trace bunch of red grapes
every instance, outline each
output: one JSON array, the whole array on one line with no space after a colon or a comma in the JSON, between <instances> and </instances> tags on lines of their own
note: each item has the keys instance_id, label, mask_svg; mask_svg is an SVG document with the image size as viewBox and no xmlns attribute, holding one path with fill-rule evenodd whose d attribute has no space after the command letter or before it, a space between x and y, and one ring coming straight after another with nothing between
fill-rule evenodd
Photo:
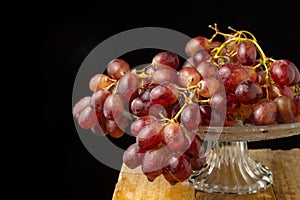
<instances>
[{"instance_id":1,"label":"bunch of red grapes","mask_svg":"<svg viewBox=\"0 0 300 200\"><path fill-rule=\"evenodd\" d=\"M151 64L140 69L132 69L125 60L117 58L108 63L105 73L95 75L90 79L89 87L92 92L91 96L82 97L73 107L73 115L82 129L89 129L97 135L109 135L114 138L120 138L126 132L126 128L130 125L131 135L136 138L136 142L128 147L123 156L123 162L131 169L141 166L143 172L150 182L162 174L168 182L173 185L189 178L193 171L197 171L205 166L206 160L204 153L203 140L196 134L200 126L234 126L244 124L256 126L294 123L300 121L300 74L298 68L290 61L286 59L280 59L276 60L265 55L253 34L247 31L238 31L231 28L232 33L224 33L219 31L216 25L210 26L215 32L211 38L200 36L192 38L185 46L185 52L189 58L182 65L177 54L167 51L163 51L153 56ZM216 38L222 36L222 41Z\"/></svg>"}]
</instances>

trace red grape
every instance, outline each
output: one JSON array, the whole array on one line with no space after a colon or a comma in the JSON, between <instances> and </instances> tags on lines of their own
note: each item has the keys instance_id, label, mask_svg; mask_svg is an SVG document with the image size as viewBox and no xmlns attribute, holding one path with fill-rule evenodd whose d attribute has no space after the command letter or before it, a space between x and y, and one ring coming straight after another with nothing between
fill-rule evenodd
<instances>
[{"instance_id":1,"label":"red grape","mask_svg":"<svg viewBox=\"0 0 300 200\"><path fill-rule=\"evenodd\" d=\"M298 116L298 121L299 123L300 115L300 95L299 91L296 95L295 93L294 100L296 105Z\"/></svg>"},{"instance_id":2,"label":"red grape","mask_svg":"<svg viewBox=\"0 0 300 200\"><path fill-rule=\"evenodd\" d=\"M177 184L179 181L174 178L169 170L165 172L163 172L163 177L164 175L165 180L167 180L169 184L173 186Z\"/></svg>"},{"instance_id":3,"label":"red grape","mask_svg":"<svg viewBox=\"0 0 300 200\"><path fill-rule=\"evenodd\" d=\"M90 106L95 110L101 112L103 110L103 106L106 99L111 93L111 92L105 89L102 88L93 93L93 95L91 97L90 102Z\"/></svg>"},{"instance_id":4,"label":"red grape","mask_svg":"<svg viewBox=\"0 0 300 200\"><path fill-rule=\"evenodd\" d=\"M169 123L165 126L164 127L162 131L162 142L167 145L168 149L171 151L178 151L183 150L187 143L187 138L186 140L185 134L179 123L174 122L170 122L172 123Z\"/></svg>"},{"instance_id":5,"label":"red grape","mask_svg":"<svg viewBox=\"0 0 300 200\"><path fill-rule=\"evenodd\" d=\"M185 155L187 155L189 159L196 159L204 156L204 146L203 142L199 136L199 135L192 133L187 134L188 137L187 137L189 141L189 145L185 152Z\"/></svg>"},{"instance_id":6,"label":"red grape","mask_svg":"<svg viewBox=\"0 0 300 200\"><path fill-rule=\"evenodd\" d=\"M273 100L280 96L286 96L292 99L293 99L294 96L292 90L287 86L286 85L282 86L275 84L270 86L266 89L268 89L269 97L272 101Z\"/></svg>"},{"instance_id":7,"label":"red grape","mask_svg":"<svg viewBox=\"0 0 300 200\"><path fill-rule=\"evenodd\" d=\"M121 117L124 110L124 105L122 100L119 95L112 93L114 94L110 94L106 99L103 106L103 113L106 118L110 120L113 120L118 118Z\"/></svg>"},{"instance_id":8,"label":"red grape","mask_svg":"<svg viewBox=\"0 0 300 200\"><path fill-rule=\"evenodd\" d=\"M190 163L193 171L198 171L202 169L206 164L206 157L201 157L194 159L190 159Z\"/></svg>"},{"instance_id":9,"label":"red grape","mask_svg":"<svg viewBox=\"0 0 300 200\"><path fill-rule=\"evenodd\" d=\"M126 73L130 71L130 67L128 63L122 59L115 59L111 61L110 61L107 66L107 74L114 79L118 80Z\"/></svg>"},{"instance_id":10,"label":"red grape","mask_svg":"<svg viewBox=\"0 0 300 200\"><path fill-rule=\"evenodd\" d=\"M168 82L175 83L177 82L177 75L176 70L173 69L169 67L164 67L160 66L159 68L154 71L152 75L152 79L153 83L160 84L164 82Z\"/></svg>"},{"instance_id":11,"label":"red grape","mask_svg":"<svg viewBox=\"0 0 300 200\"><path fill-rule=\"evenodd\" d=\"M237 111L238 116L242 119L244 120L249 118L251 116L253 112L253 108L254 106L250 104L240 104L240 106Z\"/></svg>"},{"instance_id":12,"label":"red grape","mask_svg":"<svg viewBox=\"0 0 300 200\"><path fill-rule=\"evenodd\" d=\"M300 73L297 67L293 64L292 64L295 76L293 80L289 85L290 86L296 85L300 80Z\"/></svg>"},{"instance_id":13,"label":"red grape","mask_svg":"<svg viewBox=\"0 0 300 200\"><path fill-rule=\"evenodd\" d=\"M225 118L224 114L220 109L213 107L209 105L202 105L200 106L201 120L201 126L223 126L224 124Z\"/></svg>"},{"instance_id":14,"label":"red grape","mask_svg":"<svg viewBox=\"0 0 300 200\"><path fill-rule=\"evenodd\" d=\"M92 92L94 92L102 88L105 88L113 84L113 82L107 75L103 74L97 74L95 75L91 78L89 83L89 87Z\"/></svg>"},{"instance_id":15,"label":"red grape","mask_svg":"<svg viewBox=\"0 0 300 200\"><path fill-rule=\"evenodd\" d=\"M253 67L249 66L243 66L243 67L249 75L249 79L255 81L257 80L257 73Z\"/></svg>"},{"instance_id":16,"label":"red grape","mask_svg":"<svg viewBox=\"0 0 300 200\"><path fill-rule=\"evenodd\" d=\"M259 71L257 74L257 80L256 81L261 85L267 84L266 83L266 71Z\"/></svg>"},{"instance_id":17,"label":"red grape","mask_svg":"<svg viewBox=\"0 0 300 200\"><path fill-rule=\"evenodd\" d=\"M163 51L165 52L161 52L155 55L153 59L153 63L156 65L160 64L163 65L170 67L174 69L177 69L179 66L179 57L175 53L167 51Z\"/></svg>"},{"instance_id":18,"label":"red grape","mask_svg":"<svg viewBox=\"0 0 300 200\"><path fill-rule=\"evenodd\" d=\"M118 122L111 120L107 120L105 124L106 129L109 135L114 138L119 138L123 136L125 132L124 131L125 127L127 126L128 122L127 118L123 117L119 119Z\"/></svg>"},{"instance_id":19,"label":"red grape","mask_svg":"<svg viewBox=\"0 0 300 200\"><path fill-rule=\"evenodd\" d=\"M201 117L199 105L195 103L191 103L187 105L183 108L183 109L181 113L181 117L180 121L185 128L190 131L193 130L197 129L200 126L201 122Z\"/></svg>"},{"instance_id":20,"label":"red grape","mask_svg":"<svg viewBox=\"0 0 300 200\"><path fill-rule=\"evenodd\" d=\"M210 103L209 103L211 107L216 108L220 110L224 111L225 114L227 108L226 105L226 95L224 91L224 93L219 91L215 93L210 97Z\"/></svg>"},{"instance_id":21,"label":"red grape","mask_svg":"<svg viewBox=\"0 0 300 200\"><path fill-rule=\"evenodd\" d=\"M261 86L256 82L252 80L245 80L238 85L235 92L236 99L241 103L246 104L254 104L261 98L263 94Z\"/></svg>"},{"instance_id":22,"label":"red grape","mask_svg":"<svg viewBox=\"0 0 300 200\"><path fill-rule=\"evenodd\" d=\"M274 82L281 86L285 85L289 85L294 82L295 77L295 73L294 64L291 62L285 59L281 59L273 62L270 66L270 75Z\"/></svg>"},{"instance_id":23,"label":"red grape","mask_svg":"<svg viewBox=\"0 0 300 200\"><path fill-rule=\"evenodd\" d=\"M158 149L153 149L146 151L142 164L142 172L145 174L149 181L152 181L163 173L163 169L168 166L168 160L169 156L163 147Z\"/></svg>"},{"instance_id":24,"label":"red grape","mask_svg":"<svg viewBox=\"0 0 300 200\"><path fill-rule=\"evenodd\" d=\"M92 132L97 136L103 136L107 134L108 132L107 133L105 122L106 124L106 120L105 118L103 119L99 119L99 116L98 118L98 122L100 123L96 123L91 129ZM100 115L104 116L103 115L102 112Z\"/></svg>"},{"instance_id":25,"label":"red grape","mask_svg":"<svg viewBox=\"0 0 300 200\"><path fill-rule=\"evenodd\" d=\"M227 114L231 114L235 112L240 106L240 102L237 99L234 93L227 93L226 96L226 105L227 109L226 110Z\"/></svg>"},{"instance_id":26,"label":"red grape","mask_svg":"<svg viewBox=\"0 0 300 200\"><path fill-rule=\"evenodd\" d=\"M162 136L161 131L163 127L162 126L162 125L157 122L155 122L153 123L148 125L142 128L136 138L137 138L137 141L140 146L145 149L152 149L158 146L162 141Z\"/></svg>"},{"instance_id":27,"label":"red grape","mask_svg":"<svg viewBox=\"0 0 300 200\"><path fill-rule=\"evenodd\" d=\"M215 94L220 88L220 82L215 78L205 78L200 81L201 86L197 91L198 95L208 98Z\"/></svg>"},{"instance_id":28,"label":"red grape","mask_svg":"<svg viewBox=\"0 0 300 200\"><path fill-rule=\"evenodd\" d=\"M139 80L137 75L131 72L128 72L121 78L119 83L118 86L118 93L121 98L125 100L129 100L133 99L137 96L139 84Z\"/></svg>"},{"instance_id":29,"label":"red grape","mask_svg":"<svg viewBox=\"0 0 300 200\"><path fill-rule=\"evenodd\" d=\"M73 116L74 118L78 119L79 116L82 111L85 107L89 105L90 101L91 96L90 98L90 96L86 96L86 97L81 98L74 106L72 110Z\"/></svg>"},{"instance_id":30,"label":"red grape","mask_svg":"<svg viewBox=\"0 0 300 200\"><path fill-rule=\"evenodd\" d=\"M182 68L193 67L195 67L193 60L193 58L189 58L183 63Z\"/></svg>"},{"instance_id":31,"label":"red grape","mask_svg":"<svg viewBox=\"0 0 300 200\"><path fill-rule=\"evenodd\" d=\"M142 165L143 159L145 155L146 152L147 151L142 148L136 143L130 145L126 150L123 155L123 161L125 165L131 169L134 169L141 165Z\"/></svg>"},{"instance_id":32,"label":"red grape","mask_svg":"<svg viewBox=\"0 0 300 200\"><path fill-rule=\"evenodd\" d=\"M210 47L208 43L208 39L207 38L202 36L197 36L199 37L195 37L188 41L185 47L185 51L186 53L189 57L193 57L196 52L201 49L205 49L209 51L210 49Z\"/></svg>"},{"instance_id":33,"label":"red grape","mask_svg":"<svg viewBox=\"0 0 300 200\"><path fill-rule=\"evenodd\" d=\"M152 104L151 104L150 100L144 100L140 97L138 97L136 98L132 101L130 105L131 105L131 110L134 115L139 116L139 117L144 116L149 114L149 110Z\"/></svg>"},{"instance_id":34,"label":"red grape","mask_svg":"<svg viewBox=\"0 0 300 200\"><path fill-rule=\"evenodd\" d=\"M193 59L194 66L198 66L200 63L210 60L212 57L208 51L204 49L201 49L199 50L194 54Z\"/></svg>"},{"instance_id":35,"label":"red grape","mask_svg":"<svg viewBox=\"0 0 300 200\"><path fill-rule=\"evenodd\" d=\"M219 71L220 77L221 77L225 87L226 91L231 92L235 92L237 85L243 81L249 79L249 75L245 69L240 65L233 63L228 63L221 66L220 65Z\"/></svg>"},{"instance_id":36,"label":"red grape","mask_svg":"<svg viewBox=\"0 0 300 200\"><path fill-rule=\"evenodd\" d=\"M275 103L270 99L260 99L255 105L253 109L253 121L255 125L271 125L275 122L277 114L277 109Z\"/></svg>"},{"instance_id":37,"label":"red grape","mask_svg":"<svg viewBox=\"0 0 300 200\"><path fill-rule=\"evenodd\" d=\"M156 122L157 121L155 117L148 115L146 116L144 116L140 117L132 122L131 127L131 131L132 135L136 137L142 129L144 127L151 124Z\"/></svg>"},{"instance_id":38,"label":"red grape","mask_svg":"<svg viewBox=\"0 0 300 200\"><path fill-rule=\"evenodd\" d=\"M168 117L168 113L165 107L159 104L155 104L151 106L149 110L149 115L154 117L158 119L168 118L166 117Z\"/></svg>"},{"instance_id":39,"label":"red grape","mask_svg":"<svg viewBox=\"0 0 300 200\"><path fill-rule=\"evenodd\" d=\"M182 68L182 69L178 71L178 81L181 86L185 87L197 85L197 84L201 79L202 78L200 74L197 70L197 69L192 67L188 67L186 68Z\"/></svg>"},{"instance_id":40,"label":"red grape","mask_svg":"<svg viewBox=\"0 0 300 200\"><path fill-rule=\"evenodd\" d=\"M96 125L98 122L97 115L95 111L89 106L86 106L81 112L78 118L78 124L79 124L81 128L85 129L89 129Z\"/></svg>"},{"instance_id":41,"label":"red grape","mask_svg":"<svg viewBox=\"0 0 300 200\"><path fill-rule=\"evenodd\" d=\"M188 158L185 154L179 155L174 154L170 159L169 162L170 167L170 171L173 177L180 182L182 182L189 178L192 172L192 168L190 162Z\"/></svg>"},{"instance_id":42,"label":"red grape","mask_svg":"<svg viewBox=\"0 0 300 200\"><path fill-rule=\"evenodd\" d=\"M175 93L173 89L169 87L160 85L155 87L151 90L150 96L150 100L152 104L159 104L163 106L172 105L178 100L178 93Z\"/></svg>"},{"instance_id":43,"label":"red grape","mask_svg":"<svg viewBox=\"0 0 300 200\"><path fill-rule=\"evenodd\" d=\"M202 76L200 77L207 78L216 78L218 73L217 67L213 64L210 62L204 62L200 63L200 64L196 66L196 68L200 74Z\"/></svg>"},{"instance_id":44,"label":"red grape","mask_svg":"<svg viewBox=\"0 0 300 200\"><path fill-rule=\"evenodd\" d=\"M251 41L247 40L245 41L243 41L238 45L237 50L237 58L239 62L243 65L253 65L255 63L257 54L257 50L255 46Z\"/></svg>"},{"instance_id":45,"label":"red grape","mask_svg":"<svg viewBox=\"0 0 300 200\"><path fill-rule=\"evenodd\" d=\"M288 123L292 123L297 122L297 107L295 102L294 99L284 96L278 96L274 101L276 105L277 109L277 116L276 121L280 124Z\"/></svg>"}]
</instances>

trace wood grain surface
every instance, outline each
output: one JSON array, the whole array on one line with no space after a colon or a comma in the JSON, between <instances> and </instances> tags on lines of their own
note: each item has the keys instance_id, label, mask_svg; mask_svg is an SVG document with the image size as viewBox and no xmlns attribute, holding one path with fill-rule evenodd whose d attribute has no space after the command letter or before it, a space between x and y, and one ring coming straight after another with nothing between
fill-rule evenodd
<instances>
[{"instance_id":1,"label":"wood grain surface","mask_svg":"<svg viewBox=\"0 0 300 200\"><path fill-rule=\"evenodd\" d=\"M180 183L174 186L170 186L166 180L161 176L157 178L154 182L149 182L141 172L140 167L134 170L128 169L124 164L120 173L118 182L116 184L115 190L111 200L215 200L219 199L226 200L233 200L237 199L242 200L256 200L260 199L269 200L300 200L300 149L296 148L297 149L285 150L272 150L268 149L248 150L253 159L263 163L265 165L273 172L273 185L264 191L255 194L243 195L221 194L214 194L195 191L193 187L186 182Z\"/></svg>"}]
</instances>

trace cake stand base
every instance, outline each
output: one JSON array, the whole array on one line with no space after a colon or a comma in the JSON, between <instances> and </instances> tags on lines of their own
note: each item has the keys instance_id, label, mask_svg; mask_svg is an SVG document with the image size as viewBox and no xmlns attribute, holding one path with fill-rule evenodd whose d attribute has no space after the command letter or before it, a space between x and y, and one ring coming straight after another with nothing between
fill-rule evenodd
<instances>
[{"instance_id":1,"label":"cake stand base","mask_svg":"<svg viewBox=\"0 0 300 200\"><path fill-rule=\"evenodd\" d=\"M207 160L206 166L199 171L193 173L193 174L188 181L196 190L211 193L234 194L247 194L256 193L264 190L271 186L273 182L272 172L265 166L263 164L252 159L248 153L247 141L222 142L218 141L208 141L206 154Z\"/></svg>"}]
</instances>

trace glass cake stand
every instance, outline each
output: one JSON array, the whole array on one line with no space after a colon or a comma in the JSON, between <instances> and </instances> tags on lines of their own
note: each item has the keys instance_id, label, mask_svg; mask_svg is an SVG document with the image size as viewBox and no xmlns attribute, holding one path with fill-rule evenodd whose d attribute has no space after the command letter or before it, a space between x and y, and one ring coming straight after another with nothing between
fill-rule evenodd
<instances>
[{"instance_id":1,"label":"glass cake stand","mask_svg":"<svg viewBox=\"0 0 300 200\"><path fill-rule=\"evenodd\" d=\"M204 127L200 129L198 133L205 143L206 166L199 171L194 172L192 176L188 180L195 190L212 193L233 194L247 194L256 193L264 190L273 184L273 175L269 168L262 163L254 160L249 156L247 143L253 141L269 140L279 138L288 137L300 134L300 123L293 123L291 124L286 124L267 126L247 126L225 127Z\"/></svg>"}]
</instances>

